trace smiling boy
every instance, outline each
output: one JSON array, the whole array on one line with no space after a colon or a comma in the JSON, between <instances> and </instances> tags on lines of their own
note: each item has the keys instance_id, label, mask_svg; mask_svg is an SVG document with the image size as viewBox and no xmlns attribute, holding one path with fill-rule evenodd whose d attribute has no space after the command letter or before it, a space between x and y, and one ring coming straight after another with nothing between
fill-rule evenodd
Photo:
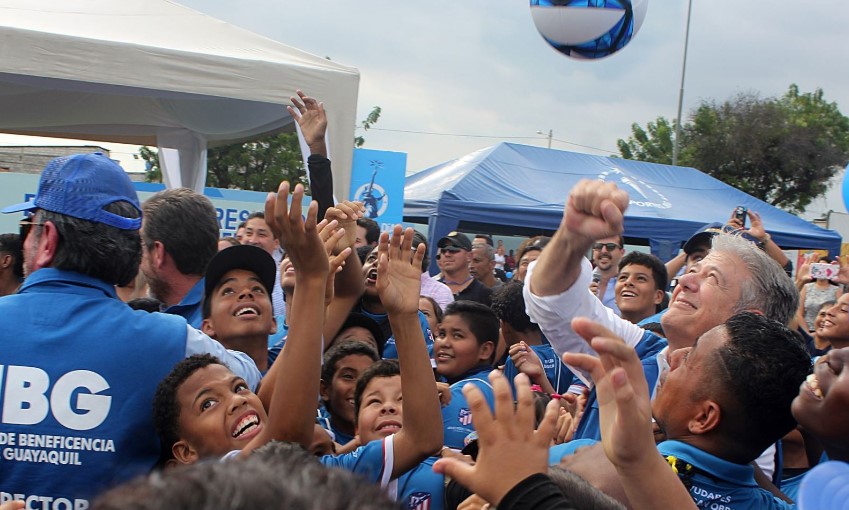
<instances>
[{"instance_id":1,"label":"smiling boy","mask_svg":"<svg viewBox=\"0 0 849 510\"><path fill-rule=\"evenodd\" d=\"M246 353L252 358L261 372L265 373L269 369L268 350L268 335L276 332L276 322L272 309L271 295L276 275L276 265L271 255L261 248L251 245L241 245L228 248L217 253L210 262L205 279L205 295L202 307L203 320L201 326L202 331L228 348Z\"/></svg>"}]
</instances>

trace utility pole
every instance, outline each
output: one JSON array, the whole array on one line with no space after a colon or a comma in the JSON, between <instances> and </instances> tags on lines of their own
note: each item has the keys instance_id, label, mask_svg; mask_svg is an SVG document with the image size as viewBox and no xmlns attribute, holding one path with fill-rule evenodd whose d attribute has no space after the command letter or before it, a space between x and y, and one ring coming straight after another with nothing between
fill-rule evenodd
<instances>
[{"instance_id":1,"label":"utility pole","mask_svg":"<svg viewBox=\"0 0 849 510\"><path fill-rule=\"evenodd\" d=\"M548 142L548 148L551 149L553 136L553 129L549 129L547 136ZM544 131L539 130L538 129L537 134L545 135Z\"/></svg>"},{"instance_id":2,"label":"utility pole","mask_svg":"<svg viewBox=\"0 0 849 510\"><path fill-rule=\"evenodd\" d=\"M673 166L677 165L678 158L681 127L681 120L685 78L688 45L692 4L692 0L689 0L685 36L685 40L681 80L678 102L677 118L675 130L675 138L673 147L672 164Z\"/></svg>"}]
</instances>

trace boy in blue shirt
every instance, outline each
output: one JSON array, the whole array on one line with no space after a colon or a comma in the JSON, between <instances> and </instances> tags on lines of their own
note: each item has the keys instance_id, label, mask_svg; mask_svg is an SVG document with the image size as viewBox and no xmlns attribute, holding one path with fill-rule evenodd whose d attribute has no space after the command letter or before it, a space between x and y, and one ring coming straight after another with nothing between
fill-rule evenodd
<instances>
[{"instance_id":1,"label":"boy in blue shirt","mask_svg":"<svg viewBox=\"0 0 849 510\"><path fill-rule=\"evenodd\" d=\"M492 389L486 375L493 369L494 350L499 336L499 321L490 308L479 303L468 301L455 301L447 306L438 336L434 343L434 360L436 364L436 372L450 384L451 396L450 403L442 408L443 426L445 437L445 446L458 450L465 446L467 437L474 431L470 409L461 388L470 383L475 385L482 391L491 407L494 403Z\"/></svg>"}]
</instances>

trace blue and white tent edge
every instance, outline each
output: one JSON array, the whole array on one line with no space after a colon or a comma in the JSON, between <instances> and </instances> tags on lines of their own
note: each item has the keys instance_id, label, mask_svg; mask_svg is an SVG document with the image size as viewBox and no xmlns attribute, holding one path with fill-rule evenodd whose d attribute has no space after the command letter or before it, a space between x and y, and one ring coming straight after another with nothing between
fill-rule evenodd
<instances>
[{"instance_id":1,"label":"blue and white tent edge","mask_svg":"<svg viewBox=\"0 0 849 510\"><path fill-rule=\"evenodd\" d=\"M767 230L778 245L786 249L825 249L834 255L840 253L842 238L837 232L820 228L794 215L775 207L695 169L578 153L503 142L408 176L405 188L404 220L429 224L428 238L435 241L453 230L486 226L497 232L508 229L520 232L555 230L561 221L565 201L571 188L581 179L599 179L615 182L630 193L631 203L625 215L625 236L648 240L653 253L667 260L700 226L717 221L725 222L735 207L742 205L760 214Z\"/></svg>"}]
</instances>

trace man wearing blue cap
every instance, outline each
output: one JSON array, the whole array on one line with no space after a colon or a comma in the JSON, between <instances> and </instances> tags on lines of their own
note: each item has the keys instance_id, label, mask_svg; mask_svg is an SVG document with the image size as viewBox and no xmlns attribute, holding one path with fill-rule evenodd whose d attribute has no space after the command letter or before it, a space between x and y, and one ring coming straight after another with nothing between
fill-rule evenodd
<instances>
[{"instance_id":1,"label":"man wearing blue cap","mask_svg":"<svg viewBox=\"0 0 849 510\"><path fill-rule=\"evenodd\" d=\"M136 192L122 168L100 153L56 158L44 168L34 200L4 209L4 213L27 211L31 215L20 223L26 279L18 293L0 300L0 401L0 442L4 447L0 468L1 492L26 501L29 507L85 509L100 490L148 471L158 459L159 445L152 427L151 407L156 385L178 361L191 354L209 352L220 357L254 387L260 375L248 357L232 354L215 341L188 326L182 317L133 311L117 298L113 286L126 284L136 275L141 255L140 227L141 213Z\"/></svg>"}]
</instances>

